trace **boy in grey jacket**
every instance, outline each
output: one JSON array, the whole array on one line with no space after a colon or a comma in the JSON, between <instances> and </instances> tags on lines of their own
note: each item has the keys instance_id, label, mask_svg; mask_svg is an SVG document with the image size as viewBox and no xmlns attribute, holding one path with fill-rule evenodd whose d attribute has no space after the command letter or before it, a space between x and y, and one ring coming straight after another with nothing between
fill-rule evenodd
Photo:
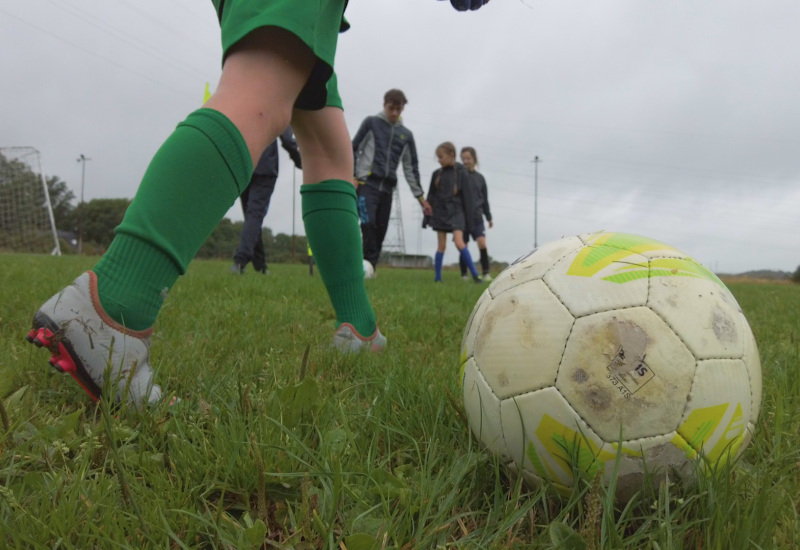
<instances>
[{"instance_id":1,"label":"boy in grey jacket","mask_svg":"<svg viewBox=\"0 0 800 550\"><path fill-rule=\"evenodd\" d=\"M400 116L407 102L406 97L401 90L392 89L385 93L383 111L376 115L366 117L352 141L355 163L355 176L358 186L358 200L364 258L376 268L387 229L390 216L394 190L397 184L397 168L402 161L406 181L426 215L430 215L431 209L425 198L420 182L419 165L413 134L402 123Z\"/></svg>"}]
</instances>

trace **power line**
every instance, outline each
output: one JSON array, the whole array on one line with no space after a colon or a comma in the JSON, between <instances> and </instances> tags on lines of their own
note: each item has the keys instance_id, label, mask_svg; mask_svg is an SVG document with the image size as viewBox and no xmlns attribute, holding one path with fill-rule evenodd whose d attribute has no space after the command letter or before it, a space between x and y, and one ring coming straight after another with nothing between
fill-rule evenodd
<instances>
[{"instance_id":1,"label":"power line","mask_svg":"<svg viewBox=\"0 0 800 550\"><path fill-rule=\"evenodd\" d=\"M163 19L156 17L150 12L141 9L128 0L116 0L117 4L121 3L128 7L128 9L138 14L143 18L148 20L155 25L165 29L172 35L179 36L200 47L205 49L209 45L205 42L200 42L196 40L191 36L174 27L165 23Z\"/></svg>"},{"instance_id":2,"label":"power line","mask_svg":"<svg viewBox=\"0 0 800 550\"><path fill-rule=\"evenodd\" d=\"M216 29L220 28L217 22L212 23L211 20L201 15L195 11L190 9L184 4L176 0L172 0L172 3L179 7L179 8L192 15L198 19L202 21L208 26ZM190 2L189 5L194 6L198 4L194 2Z\"/></svg>"},{"instance_id":3,"label":"power line","mask_svg":"<svg viewBox=\"0 0 800 550\"><path fill-rule=\"evenodd\" d=\"M172 62L153 48L148 47L147 44L134 35L116 27L89 12L71 4L66 5L74 9L72 10L66 8L53 0L45 0L45 1L104 33L112 37L177 70L186 74L193 74L187 68L194 71L194 75L205 79L206 72L195 67L188 67L185 62L177 63Z\"/></svg>"},{"instance_id":4,"label":"power line","mask_svg":"<svg viewBox=\"0 0 800 550\"><path fill-rule=\"evenodd\" d=\"M82 165L81 187L80 196L80 203L78 209L78 254L82 253L83 233L83 210L85 209L84 198L84 190L85 176L86 162L92 160L81 153L76 161Z\"/></svg>"},{"instance_id":5,"label":"power line","mask_svg":"<svg viewBox=\"0 0 800 550\"><path fill-rule=\"evenodd\" d=\"M572 203L584 203L592 205L599 205L620 206L639 209L650 213L675 214L679 219L696 218L710 215L711 210L698 203L687 200L687 206L673 206L674 203L665 204L658 201L639 200L635 201L623 200L618 197L611 199L593 196L589 199L580 194L566 195L540 192L539 197ZM715 217L725 216L734 218L737 223L752 224L762 229L770 227L780 230L788 230L795 227L800 228L800 220L796 217L776 217L774 212L753 210L752 206L748 206L747 212L743 215L742 210L733 205L726 207L716 206L712 209ZM532 196L530 192L517 191L512 193ZM502 189L495 188L493 192L508 192Z\"/></svg>"},{"instance_id":6,"label":"power line","mask_svg":"<svg viewBox=\"0 0 800 550\"><path fill-rule=\"evenodd\" d=\"M709 195L715 198L726 196L742 199L765 200L764 193L749 193L737 190L717 189L704 189L692 184L681 184L673 179L668 180L671 187L667 190L653 187L657 185L663 187L662 183L649 182L645 180L639 180L633 185L621 177L603 178L597 177L576 179L552 176L542 178L546 181L565 183L576 186L597 188L600 183L614 183L626 186L631 190L637 191L647 195L673 199L676 193L686 191L693 195ZM510 175L527 181L531 178L532 174L492 168L483 173ZM502 185L498 185L496 182L492 184L492 188L500 189L508 192L522 194L529 194L528 192L509 189ZM783 204L797 202L784 196L780 199ZM527 185L525 183L510 185ZM752 206L752 201L747 204Z\"/></svg>"},{"instance_id":7,"label":"power line","mask_svg":"<svg viewBox=\"0 0 800 550\"><path fill-rule=\"evenodd\" d=\"M525 125L531 127L554 126L562 126L587 131L599 132L606 136L610 133L631 133L661 135L734 141L777 143L795 145L800 144L800 140L794 139L782 139L770 137L763 137L695 132L662 128L654 128L618 127L603 125L592 125L584 123L576 123L561 121L547 121L539 119L498 117L494 115L477 115L473 112L467 113L430 112L418 111L416 112L428 120L439 117L453 117L462 120L486 120L496 123L505 123L517 125Z\"/></svg>"},{"instance_id":8,"label":"power line","mask_svg":"<svg viewBox=\"0 0 800 550\"><path fill-rule=\"evenodd\" d=\"M148 75L122 65L115 60L88 49L67 39L57 35L37 25L4 10L0 9L0 13L4 13L10 17L53 38L100 59L110 64L119 69L145 79L166 89L179 94L184 98L190 95L185 91L179 90L165 83L155 79Z\"/></svg>"},{"instance_id":9,"label":"power line","mask_svg":"<svg viewBox=\"0 0 800 550\"><path fill-rule=\"evenodd\" d=\"M747 246L760 249L763 248L785 251L796 253L796 246L783 246L764 241L754 242L715 236L710 234L703 234L702 238L706 241L721 242L738 245ZM590 223L599 228L606 230L620 223L616 220L606 218L604 219L571 216L560 212L558 213L543 213L542 216L556 220L568 220L577 221L583 223ZM697 232L688 232L677 230L672 225L665 229L663 225L659 225L659 230L665 233L687 237L698 238ZM530 210L493 202L492 207L493 209L497 208L529 214L534 213Z\"/></svg>"},{"instance_id":10,"label":"power line","mask_svg":"<svg viewBox=\"0 0 800 550\"><path fill-rule=\"evenodd\" d=\"M514 162L527 163L530 150L546 148L556 158L551 162L563 164L589 164L595 162L600 163L621 164L629 166L653 167L667 169L666 173L688 174L696 178L713 179L708 176L700 176L697 172L716 174L727 179L744 179L758 182L769 181L784 183L795 184L798 179L793 177L781 178L729 172L711 168L688 166L672 164L668 165L635 161L630 161L606 158L581 157L580 159L558 160L557 149L553 149L551 145L539 143L527 143L522 146L517 146L520 142L516 140L506 140L482 133L485 141L475 148L482 151L487 150L501 151L492 157L509 159ZM414 124L442 129L446 129L448 134L469 134L469 130L464 126L445 126L434 124L428 120ZM507 151L518 151L519 155L506 155ZM514 173L523 177L530 177L529 174ZM800 176L800 166L798 166L798 173ZM654 173L651 169L646 173ZM503 143L503 145L494 145L497 143ZM424 139L419 141L424 144ZM510 143L514 145L505 145Z\"/></svg>"},{"instance_id":11,"label":"power line","mask_svg":"<svg viewBox=\"0 0 800 550\"><path fill-rule=\"evenodd\" d=\"M715 215L723 215L735 218L738 222L751 223L761 227L773 227L779 230L785 230L795 227L799 219L791 214L784 215L776 213L775 202L755 194L747 203L746 209L742 208L741 194L730 192L718 192L702 190L694 190L689 194L681 194L673 189L669 192L651 188L633 187L623 182L624 188L610 192L606 186L594 179L590 180L584 179L580 181L548 176L541 179L548 182L565 183L580 187L587 187L594 191L605 189L604 195L613 195L613 198L598 197L595 192L589 199L581 192L566 194L550 192L540 193L541 197L573 203L603 204L613 206L627 206L633 208L642 208L652 213L672 213L682 215L684 219L690 216L707 216L709 211L704 205L710 199L721 199L729 203L723 206L715 205L714 209ZM489 188L492 192L528 196L534 195L529 188L530 181L536 175L529 173L515 175L525 180L520 184L525 186L523 190L510 189L496 180L489 180ZM642 196L637 200L633 201L620 198L632 194ZM430 163L424 160L419 163L423 172ZM795 201L784 198L782 204L795 204ZM706 195L706 199L698 201L698 194ZM483 171L484 175L492 174L492 171ZM562 190L564 186L552 186ZM677 204L682 197L683 203Z\"/></svg>"}]
</instances>

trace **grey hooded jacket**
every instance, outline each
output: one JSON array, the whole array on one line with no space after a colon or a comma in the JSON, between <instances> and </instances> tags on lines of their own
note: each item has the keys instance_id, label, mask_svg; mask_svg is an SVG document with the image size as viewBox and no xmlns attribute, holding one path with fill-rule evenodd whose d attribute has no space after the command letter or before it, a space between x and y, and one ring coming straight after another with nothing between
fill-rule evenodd
<instances>
[{"instance_id":1,"label":"grey hooded jacket","mask_svg":"<svg viewBox=\"0 0 800 550\"><path fill-rule=\"evenodd\" d=\"M355 163L355 178L384 192L392 192L397 183L397 168L402 161L405 178L416 198L422 197L424 193L420 183L419 164L413 134L403 125L402 120L393 125L381 110L379 114L365 118L352 141Z\"/></svg>"}]
</instances>

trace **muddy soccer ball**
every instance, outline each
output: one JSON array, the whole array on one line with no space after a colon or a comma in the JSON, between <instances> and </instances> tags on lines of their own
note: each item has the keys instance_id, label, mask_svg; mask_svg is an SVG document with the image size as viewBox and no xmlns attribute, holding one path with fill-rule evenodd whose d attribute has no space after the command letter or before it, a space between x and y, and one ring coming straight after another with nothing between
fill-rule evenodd
<instances>
[{"instance_id":1,"label":"muddy soccer ball","mask_svg":"<svg viewBox=\"0 0 800 550\"><path fill-rule=\"evenodd\" d=\"M762 385L760 362L754 336L736 300L722 282L701 264L668 245L636 235L603 232L566 238L539 247L504 270L483 293L472 312L462 340L461 375L464 402L471 430L488 448L535 485L545 481L564 493L575 483L575 472L604 476L608 482L617 466L617 498L625 500L642 487L643 480L669 472L690 478L698 471L709 470L739 454L750 441L759 412Z\"/></svg>"}]
</instances>

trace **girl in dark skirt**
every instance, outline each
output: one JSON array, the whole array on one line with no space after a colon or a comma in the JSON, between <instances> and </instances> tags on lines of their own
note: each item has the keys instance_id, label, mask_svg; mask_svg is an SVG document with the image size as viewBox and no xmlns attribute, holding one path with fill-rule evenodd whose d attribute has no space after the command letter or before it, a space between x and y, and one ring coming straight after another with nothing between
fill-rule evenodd
<instances>
[{"instance_id":1,"label":"girl in dark skirt","mask_svg":"<svg viewBox=\"0 0 800 550\"><path fill-rule=\"evenodd\" d=\"M488 193L485 177L475 169L478 162L477 154L474 148L468 146L461 149L461 159L468 173L474 200L472 212L466 212L467 220L472 220L472 224L467 223L465 242L469 242L470 236L475 240L479 248L483 277L485 281L491 280L489 259L486 242L486 229L483 221L485 216L489 228L493 227L492 217L488 200ZM466 280L466 265L461 261L460 265L462 277Z\"/></svg>"},{"instance_id":2,"label":"girl in dark skirt","mask_svg":"<svg viewBox=\"0 0 800 550\"><path fill-rule=\"evenodd\" d=\"M428 223L437 232L438 238L437 252L435 258L435 282L441 282L443 260L448 232L453 234L453 241L459 251L460 257L467 265L475 282L483 282L477 272L470 254L465 244L463 236L466 225L465 211L471 211L464 207L472 204L467 170L462 164L456 162L456 147L450 142L444 142L437 147L436 155L441 168L435 171L432 176L427 199L432 208L432 214Z\"/></svg>"}]
</instances>

